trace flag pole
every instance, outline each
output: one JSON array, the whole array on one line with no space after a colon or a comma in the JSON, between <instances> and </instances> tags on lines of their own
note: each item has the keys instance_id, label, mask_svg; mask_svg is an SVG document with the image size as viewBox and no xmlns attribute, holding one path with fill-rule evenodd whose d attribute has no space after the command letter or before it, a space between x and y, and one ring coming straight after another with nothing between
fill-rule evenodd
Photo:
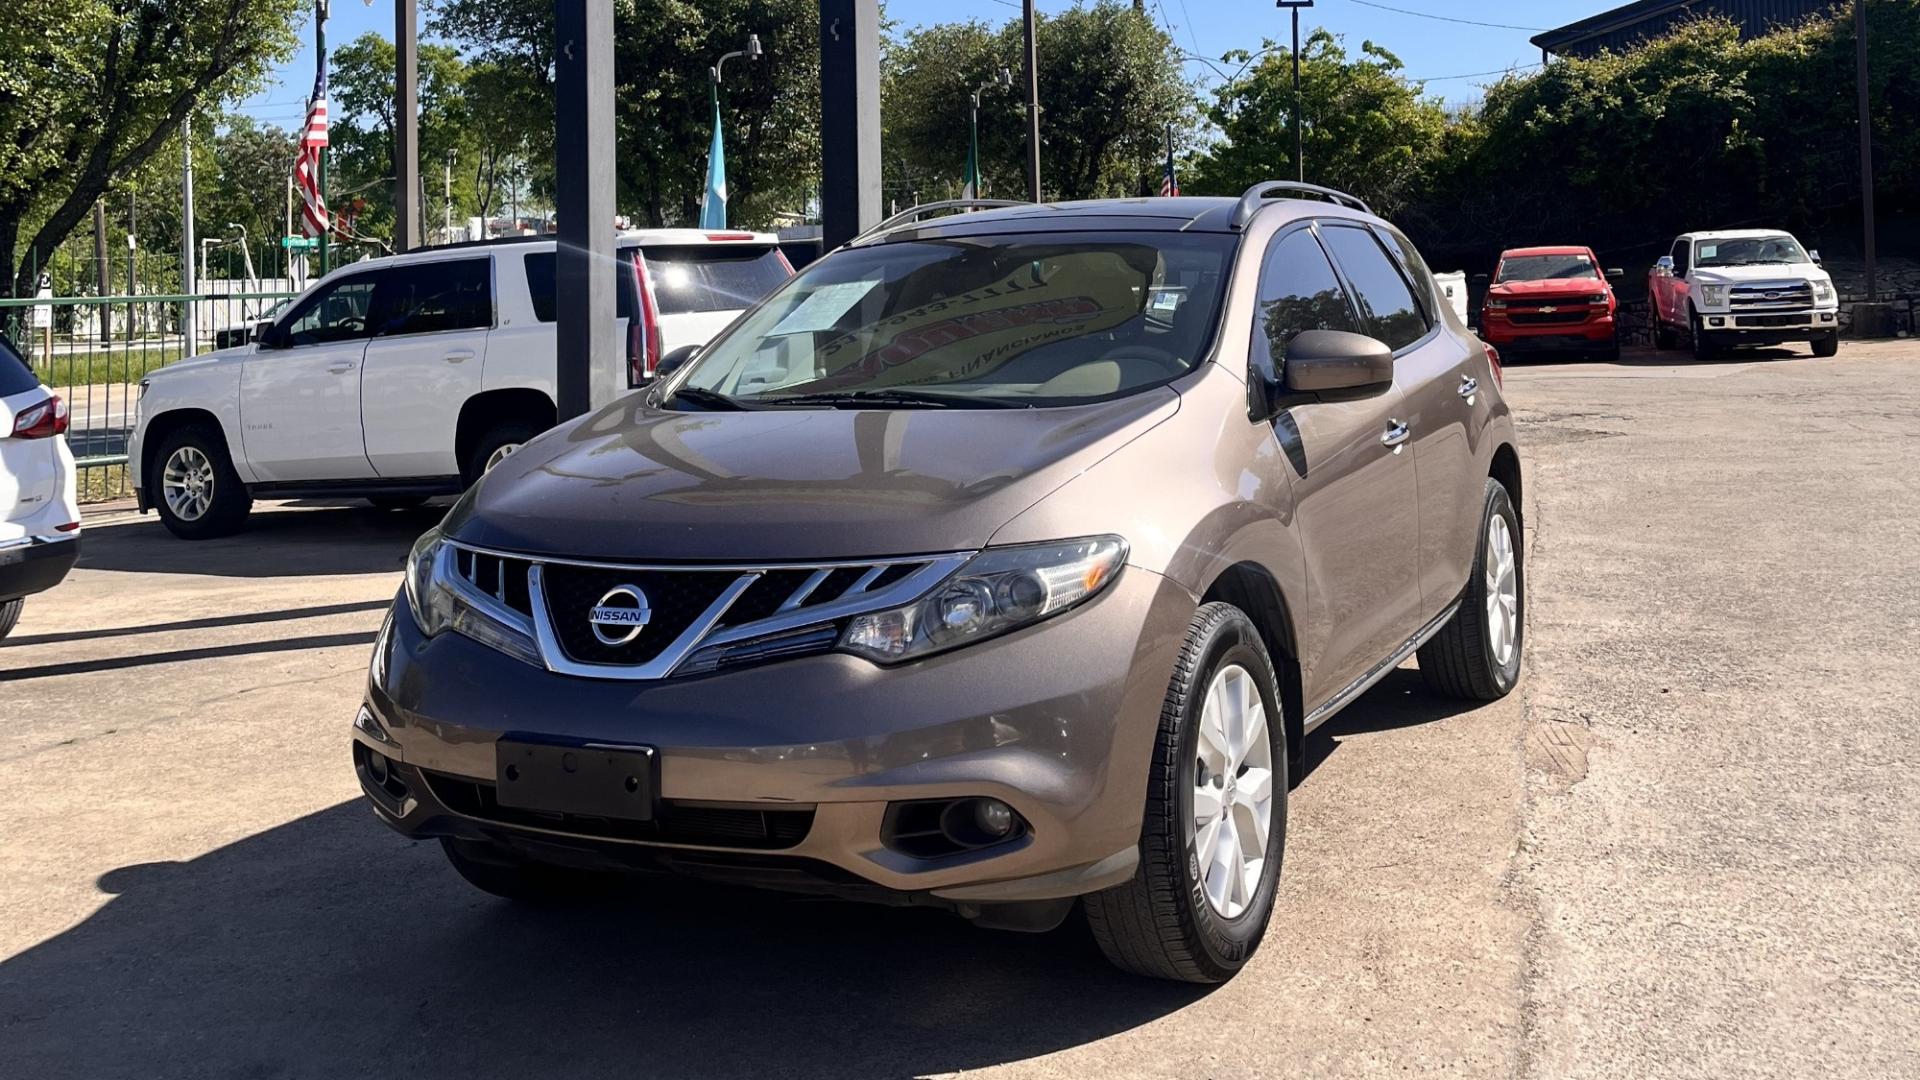
<instances>
[{"instance_id":1,"label":"flag pole","mask_svg":"<svg viewBox=\"0 0 1920 1080\"><path fill-rule=\"evenodd\" d=\"M332 230L328 196L327 173L327 147L323 145L317 149L317 179L323 213L326 218L319 237L320 272L323 277L330 269L330 234ZM315 0L316 10L316 55L317 75L323 78L327 63L325 31L325 23L328 13L328 0Z\"/></svg>"}]
</instances>

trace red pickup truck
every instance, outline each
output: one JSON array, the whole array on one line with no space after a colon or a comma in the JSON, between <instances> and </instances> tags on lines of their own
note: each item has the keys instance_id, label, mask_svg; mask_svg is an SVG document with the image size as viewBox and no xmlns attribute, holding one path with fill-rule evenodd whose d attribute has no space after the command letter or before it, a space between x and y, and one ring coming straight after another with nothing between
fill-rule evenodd
<instances>
[{"instance_id":1,"label":"red pickup truck","mask_svg":"<svg viewBox=\"0 0 1920 1080\"><path fill-rule=\"evenodd\" d=\"M1618 359L1620 348L1615 325L1616 298L1609 282L1624 277L1621 269L1602 270L1591 248L1576 246L1513 248L1502 254L1482 306L1480 337L1504 352L1554 351L1596 353L1607 359Z\"/></svg>"}]
</instances>

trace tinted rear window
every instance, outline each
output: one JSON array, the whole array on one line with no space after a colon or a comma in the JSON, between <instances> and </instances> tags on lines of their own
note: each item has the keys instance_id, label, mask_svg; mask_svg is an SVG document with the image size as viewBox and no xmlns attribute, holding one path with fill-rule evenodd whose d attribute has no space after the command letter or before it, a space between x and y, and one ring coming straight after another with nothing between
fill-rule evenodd
<instances>
[{"instance_id":1,"label":"tinted rear window","mask_svg":"<svg viewBox=\"0 0 1920 1080\"><path fill-rule=\"evenodd\" d=\"M555 280L556 276L556 254L552 252L538 252L525 255L525 272L531 302L537 319L542 322L554 322L556 318L557 297ZM632 306L630 260L632 248L619 251L619 263L615 271L616 316L622 318L631 318Z\"/></svg>"},{"instance_id":2,"label":"tinted rear window","mask_svg":"<svg viewBox=\"0 0 1920 1080\"><path fill-rule=\"evenodd\" d=\"M0 334L0 397L13 395L37 388L40 383L6 337Z\"/></svg>"},{"instance_id":3,"label":"tinted rear window","mask_svg":"<svg viewBox=\"0 0 1920 1080\"><path fill-rule=\"evenodd\" d=\"M786 280L788 273L775 248L734 244L676 246L648 246L642 249L658 310L662 315L743 309L753 305Z\"/></svg>"}]
</instances>

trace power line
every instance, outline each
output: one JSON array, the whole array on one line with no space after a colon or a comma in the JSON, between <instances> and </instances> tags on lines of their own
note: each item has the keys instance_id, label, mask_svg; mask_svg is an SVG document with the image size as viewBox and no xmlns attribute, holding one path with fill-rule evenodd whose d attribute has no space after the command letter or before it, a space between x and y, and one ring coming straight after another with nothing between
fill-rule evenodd
<instances>
[{"instance_id":1,"label":"power line","mask_svg":"<svg viewBox=\"0 0 1920 1080\"><path fill-rule=\"evenodd\" d=\"M1369 0L1351 0L1353 3L1395 13L1434 20L1480 27L1539 32L1543 32L1551 28L1545 28L1486 22L1440 15L1391 6Z\"/></svg>"},{"instance_id":2,"label":"power line","mask_svg":"<svg viewBox=\"0 0 1920 1080\"><path fill-rule=\"evenodd\" d=\"M1543 67L1542 63L1533 63L1517 67L1511 67L1489 71L1436 77L1408 77L1408 81L1419 82L1448 81L1516 73Z\"/></svg>"}]
</instances>

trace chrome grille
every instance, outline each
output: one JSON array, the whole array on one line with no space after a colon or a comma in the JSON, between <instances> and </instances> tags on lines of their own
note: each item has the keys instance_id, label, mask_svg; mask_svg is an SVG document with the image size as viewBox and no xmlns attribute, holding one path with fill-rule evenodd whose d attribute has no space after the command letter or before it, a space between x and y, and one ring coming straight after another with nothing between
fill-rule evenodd
<instances>
[{"instance_id":1,"label":"chrome grille","mask_svg":"<svg viewBox=\"0 0 1920 1080\"><path fill-rule=\"evenodd\" d=\"M701 566L635 565L537 558L470 547L452 543L451 569L463 585L529 623L545 667L564 674L623 680L643 680L702 673L831 650L847 617L900 605L920 596L963 564L972 553L839 563ZM595 609L639 606L630 593L642 596L648 613L637 633L627 635L630 623L595 622L621 614L602 615Z\"/></svg>"},{"instance_id":2,"label":"chrome grille","mask_svg":"<svg viewBox=\"0 0 1920 1080\"><path fill-rule=\"evenodd\" d=\"M1739 284L1732 286L1729 292L1729 305L1738 313L1777 310L1796 310L1811 307L1813 303L1813 291L1810 283L1802 280Z\"/></svg>"}]
</instances>

